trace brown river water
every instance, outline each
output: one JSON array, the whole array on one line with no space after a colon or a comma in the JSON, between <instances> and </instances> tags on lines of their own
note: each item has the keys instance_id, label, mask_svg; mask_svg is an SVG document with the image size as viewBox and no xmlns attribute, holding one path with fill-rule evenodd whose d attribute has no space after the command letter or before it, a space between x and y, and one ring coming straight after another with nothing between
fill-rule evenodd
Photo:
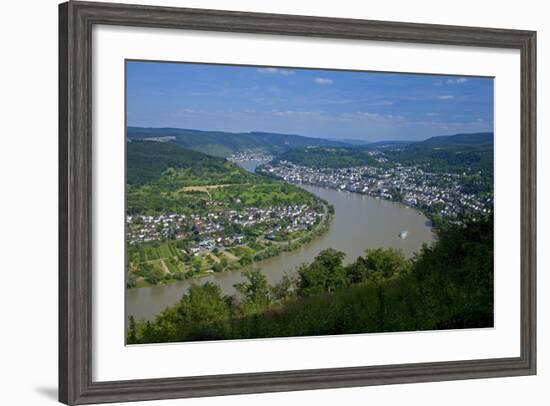
<instances>
[{"instance_id":1,"label":"brown river water","mask_svg":"<svg viewBox=\"0 0 550 406\"><path fill-rule=\"evenodd\" d=\"M231 294L235 292L233 285L242 281L241 272L250 269L261 269L270 283L278 282L286 271L293 271L301 264L311 262L323 249L333 248L346 253L345 263L352 262L368 248L391 247L401 250L408 257L420 249L423 243L429 243L434 239L429 220L419 211L400 204L364 195L309 185L300 185L306 190L324 199L334 206L335 214L328 232L296 250L252 264L240 270L213 274L204 277L183 281L170 285L128 289L126 293L126 316L132 315L137 319L151 319L165 307L175 304L193 284L202 284L208 281L218 284L224 293ZM400 238L399 233L404 230L408 231L406 238Z\"/></svg>"}]
</instances>

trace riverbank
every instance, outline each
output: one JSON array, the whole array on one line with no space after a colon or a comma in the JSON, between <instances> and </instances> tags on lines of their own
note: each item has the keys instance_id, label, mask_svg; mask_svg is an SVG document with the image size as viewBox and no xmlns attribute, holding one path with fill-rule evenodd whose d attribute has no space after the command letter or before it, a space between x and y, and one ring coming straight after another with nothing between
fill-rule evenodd
<instances>
[{"instance_id":1,"label":"riverbank","mask_svg":"<svg viewBox=\"0 0 550 406\"><path fill-rule=\"evenodd\" d=\"M263 236L255 237L253 241L247 241L243 244L238 244L220 249L216 248L212 249L205 248L198 251L191 257L193 261L199 260L207 265L184 272L178 271L178 259L181 255L180 250L173 246L173 242L158 242L158 250L164 252L166 256L150 261L150 265L164 270L164 274L173 276L151 281L145 278L141 278L131 284L127 283L127 289L134 289L147 288L153 286L163 286L177 283L186 280L203 278L214 273L220 273L240 270L252 264L280 255L285 252L290 252L296 250L327 232L334 216L334 208L325 201L313 195L317 206L316 210L321 208L322 213L318 222L309 229L290 233L282 239ZM172 272L173 267L176 271Z\"/></svg>"},{"instance_id":2,"label":"riverbank","mask_svg":"<svg viewBox=\"0 0 550 406\"><path fill-rule=\"evenodd\" d=\"M358 191L338 188L338 187L327 185L320 185L315 183L299 182L301 183L295 182L291 184L301 187L304 185L308 185L312 186L321 187L334 190L344 193L353 193L361 195L373 197L374 199L378 199L387 201L401 206L408 209L414 210L422 214L429 219L431 228L434 233L440 224L438 220L434 215L433 211L427 210L421 207L419 207L409 204L402 200L384 196L380 196L379 194L374 194Z\"/></svg>"}]
</instances>

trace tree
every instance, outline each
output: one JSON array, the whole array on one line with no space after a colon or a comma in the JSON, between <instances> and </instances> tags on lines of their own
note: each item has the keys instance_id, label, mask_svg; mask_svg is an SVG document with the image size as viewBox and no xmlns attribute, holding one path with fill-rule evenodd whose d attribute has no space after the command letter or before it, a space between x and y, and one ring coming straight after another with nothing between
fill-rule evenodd
<instances>
[{"instance_id":1,"label":"tree","mask_svg":"<svg viewBox=\"0 0 550 406\"><path fill-rule=\"evenodd\" d=\"M326 293L331 293L340 288L345 287L348 283L345 269L343 265L344 253L331 248L321 251L311 264L301 266L298 270L299 279L298 286L298 295L305 296L313 294Z\"/></svg>"},{"instance_id":2,"label":"tree","mask_svg":"<svg viewBox=\"0 0 550 406\"><path fill-rule=\"evenodd\" d=\"M137 330L135 318L131 315L130 317L129 315L128 335L127 340L127 344L133 344L137 343Z\"/></svg>"},{"instance_id":3,"label":"tree","mask_svg":"<svg viewBox=\"0 0 550 406\"><path fill-rule=\"evenodd\" d=\"M251 263L252 263L252 257L248 254L243 254L239 260L239 263L243 266L247 265Z\"/></svg>"},{"instance_id":4,"label":"tree","mask_svg":"<svg viewBox=\"0 0 550 406\"><path fill-rule=\"evenodd\" d=\"M129 271L127 277L127 283L126 281L127 288L133 288L137 286L137 283L135 274L133 272Z\"/></svg>"},{"instance_id":5,"label":"tree","mask_svg":"<svg viewBox=\"0 0 550 406\"><path fill-rule=\"evenodd\" d=\"M194 271L197 273L201 271L202 267L202 261L199 259L195 257L193 260L192 266Z\"/></svg>"},{"instance_id":6,"label":"tree","mask_svg":"<svg viewBox=\"0 0 550 406\"><path fill-rule=\"evenodd\" d=\"M366 258L365 263L367 270L367 278L376 282L382 281L406 273L410 268L410 264L401 251L392 248L386 249L379 248L377 249L370 249L366 251Z\"/></svg>"},{"instance_id":7,"label":"tree","mask_svg":"<svg viewBox=\"0 0 550 406\"><path fill-rule=\"evenodd\" d=\"M228 263L228 260L226 256L222 254L220 256L220 264L222 267L223 268L227 267Z\"/></svg>"},{"instance_id":8,"label":"tree","mask_svg":"<svg viewBox=\"0 0 550 406\"><path fill-rule=\"evenodd\" d=\"M267 278L258 270L244 271L242 274L245 277L246 281L238 284L233 285L234 287L244 298L245 303L253 305L256 307L266 307L270 303L269 292L269 286L267 282Z\"/></svg>"},{"instance_id":9,"label":"tree","mask_svg":"<svg viewBox=\"0 0 550 406\"><path fill-rule=\"evenodd\" d=\"M215 263L212 267L212 270L215 272L221 272L223 269L223 267L220 262Z\"/></svg>"},{"instance_id":10,"label":"tree","mask_svg":"<svg viewBox=\"0 0 550 406\"><path fill-rule=\"evenodd\" d=\"M360 283L368 279L368 270L366 260L365 258L360 256L352 263L346 267L346 273L348 280L350 284L355 284Z\"/></svg>"},{"instance_id":11,"label":"tree","mask_svg":"<svg viewBox=\"0 0 550 406\"><path fill-rule=\"evenodd\" d=\"M295 295L296 286L298 281L296 276L285 273L280 281L276 284L270 288L272 298L278 301L282 301L290 299L294 297Z\"/></svg>"},{"instance_id":12,"label":"tree","mask_svg":"<svg viewBox=\"0 0 550 406\"><path fill-rule=\"evenodd\" d=\"M419 287L419 294L422 298L423 306L419 309L423 324L432 324L437 328L467 328L482 325L493 326L493 282L494 259L493 254L493 215L491 214L486 218L465 221L464 226L448 224L438 231L438 242L430 247L426 246L415 257L413 265L413 274Z\"/></svg>"},{"instance_id":13,"label":"tree","mask_svg":"<svg viewBox=\"0 0 550 406\"><path fill-rule=\"evenodd\" d=\"M134 275L142 277L148 282L154 284L158 283L164 276L164 272L160 269L155 267L149 263L140 263Z\"/></svg>"}]
</instances>

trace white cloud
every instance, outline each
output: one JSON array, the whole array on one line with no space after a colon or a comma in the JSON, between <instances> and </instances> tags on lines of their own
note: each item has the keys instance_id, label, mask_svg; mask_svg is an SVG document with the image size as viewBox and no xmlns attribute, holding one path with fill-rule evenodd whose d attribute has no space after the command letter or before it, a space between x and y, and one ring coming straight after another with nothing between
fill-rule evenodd
<instances>
[{"instance_id":1,"label":"white cloud","mask_svg":"<svg viewBox=\"0 0 550 406\"><path fill-rule=\"evenodd\" d=\"M354 112L341 113L337 116L339 120L348 121L366 122L372 124L374 123L384 125L395 125L403 123L405 119L402 115L398 115L388 114L386 115L378 113L373 113L365 111L358 111Z\"/></svg>"},{"instance_id":2,"label":"white cloud","mask_svg":"<svg viewBox=\"0 0 550 406\"><path fill-rule=\"evenodd\" d=\"M371 106L390 106L394 105L394 101L384 100L383 101L379 101L375 102L367 103L364 105Z\"/></svg>"},{"instance_id":3,"label":"white cloud","mask_svg":"<svg viewBox=\"0 0 550 406\"><path fill-rule=\"evenodd\" d=\"M333 84L333 80L327 78L317 77L314 80L315 83L321 85L329 85Z\"/></svg>"},{"instance_id":4,"label":"white cloud","mask_svg":"<svg viewBox=\"0 0 550 406\"><path fill-rule=\"evenodd\" d=\"M294 74L295 72L291 70L268 67L269 68L259 68L258 67L257 72L261 73L270 74L279 74L285 76L289 76Z\"/></svg>"},{"instance_id":5,"label":"white cloud","mask_svg":"<svg viewBox=\"0 0 550 406\"><path fill-rule=\"evenodd\" d=\"M463 84L469 81L465 78L457 78L455 79L449 79L445 82L448 84Z\"/></svg>"},{"instance_id":6,"label":"white cloud","mask_svg":"<svg viewBox=\"0 0 550 406\"><path fill-rule=\"evenodd\" d=\"M305 120L303 119L325 122L340 123L351 123L357 125L373 125L386 127L399 126L405 124L405 117L400 115L383 114L365 111L357 111L334 113L322 111L292 110L273 110L269 112L270 115L279 119L292 120Z\"/></svg>"},{"instance_id":7,"label":"white cloud","mask_svg":"<svg viewBox=\"0 0 550 406\"><path fill-rule=\"evenodd\" d=\"M454 96L450 95L441 95L436 97L438 98L436 99L443 100L449 100L454 98Z\"/></svg>"},{"instance_id":8,"label":"white cloud","mask_svg":"<svg viewBox=\"0 0 550 406\"><path fill-rule=\"evenodd\" d=\"M306 116L319 116L323 115L320 112L316 111L283 111L276 110L272 111L273 116L283 117L287 117Z\"/></svg>"},{"instance_id":9,"label":"white cloud","mask_svg":"<svg viewBox=\"0 0 550 406\"><path fill-rule=\"evenodd\" d=\"M188 108L181 108L167 114L170 116L175 117L179 117L186 116L190 114L198 113L198 112L192 109Z\"/></svg>"}]
</instances>

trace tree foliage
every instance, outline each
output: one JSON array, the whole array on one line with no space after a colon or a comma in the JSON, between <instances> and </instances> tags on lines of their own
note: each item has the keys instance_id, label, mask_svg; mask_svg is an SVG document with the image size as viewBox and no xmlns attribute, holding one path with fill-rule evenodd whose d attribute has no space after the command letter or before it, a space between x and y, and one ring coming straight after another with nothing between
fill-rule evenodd
<instances>
[{"instance_id":1,"label":"tree foliage","mask_svg":"<svg viewBox=\"0 0 550 406\"><path fill-rule=\"evenodd\" d=\"M330 293L348 284L346 273L343 263L345 255L344 253L331 248L322 251L311 264L301 266L298 270L298 296L306 296L314 294Z\"/></svg>"},{"instance_id":2,"label":"tree foliage","mask_svg":"<svg viewBox=\"0 0 550 406\"><path fill-rule=\"evenodd\" d=\"M258 270L254 270L250 271L246 271L242 273L246 280L244 282L234 285L235 289L244 297L244 303L255 309L262 309L269 305L270 301L269 287L265 276Z\"/></svg>"}]
</instances>

